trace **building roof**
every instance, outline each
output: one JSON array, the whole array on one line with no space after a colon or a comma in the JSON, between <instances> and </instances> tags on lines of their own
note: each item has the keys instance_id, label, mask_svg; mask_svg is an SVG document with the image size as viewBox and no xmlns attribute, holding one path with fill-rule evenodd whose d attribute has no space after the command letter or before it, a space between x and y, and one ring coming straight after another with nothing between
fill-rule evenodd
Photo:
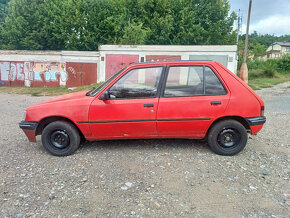
<instances>
[{"instance_id":1,"label":"building roof","mask_svg":"<svg viewBox=\"0 0 290 218\"><path fill-rule=\"evenodd\" d=\"M284 42L286 41L282 42L275 42L271 45L277 44L281 46L290 46L290 42Z\"/></svg>"}]
</instances>

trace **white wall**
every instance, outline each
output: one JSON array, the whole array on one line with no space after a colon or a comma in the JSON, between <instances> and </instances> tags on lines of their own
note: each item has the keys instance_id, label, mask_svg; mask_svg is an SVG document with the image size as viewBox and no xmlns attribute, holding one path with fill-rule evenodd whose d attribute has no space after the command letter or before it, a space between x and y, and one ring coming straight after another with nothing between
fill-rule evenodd
<instances>
[{"instance_id":1,"label":"white wall","mask_svg":"<svg viewBox=\"0 0 290 218\"><path fill-rule=\"evenodd\" d=\"M181 56L181 60L189 60L190 55L227 55L228 59L227 68L231 71L236 74L237 70L237 45L200 45L194 46L164 45L101 45L99 48L99 52L83 51L49 51L7 50L0 50L0 61L24 61L47 62L74 62L97 63L98 69L97 82L101 82L105 81L106 63L106 54L130 54L139 55L139 62L143 56L145 61L147 55L172 55ZM101 61L103 57L104 61Z\"/></svg>"},{"instance_id":2,"label":"white wall","mask_svg":"<svg viewBox=\"0 0 290 218\"><path fill-rule=\"evenodd\" d=\"M83 51L40 51L18 50L0 50L0 61L25 61L46 62L75 62L94 63L98 63L99 59L99 52Z\"/></svg>"},{"instance_id":3,"label":"white wall","mask_svg":"<svg viewBox=\"0 0 290 218\"><path fill-rule=\"evenodd\" d=\"M106 54L130 54L139 55L139 62L143 56L145 61L147 55L174 55L181 56L181 60L189 60L189 55L227 55L228 59L227 68L231 71L236 74L237 72L237 45L201 45L191 46L169 45L103 45L99 46L100 58L98 82L105 81L106 63ZM100 60L104 57L104 61Z\"/></svg>"}]
</instances>

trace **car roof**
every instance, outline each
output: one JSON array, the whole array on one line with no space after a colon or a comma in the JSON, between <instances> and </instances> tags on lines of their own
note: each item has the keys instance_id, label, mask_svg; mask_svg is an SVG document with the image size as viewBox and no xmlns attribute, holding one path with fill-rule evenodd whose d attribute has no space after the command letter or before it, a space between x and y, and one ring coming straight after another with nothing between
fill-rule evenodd
<instances>
[{"instance_id":1,"label":"car roof","mask_svg":"<svg viewBox=\"0 0 290 218\"><path fill-rule=\"evenodd\" d=\"M176 63L174 64L179 63L184 63L188 62L192 63L201 62L215 62L212 60L170 60L168 61L156 61L140 62L133 62L129 64L131 65L146 64L154 64L161 63L159 64L165 63L163 64Z\"/></svg>"}]
</instances>

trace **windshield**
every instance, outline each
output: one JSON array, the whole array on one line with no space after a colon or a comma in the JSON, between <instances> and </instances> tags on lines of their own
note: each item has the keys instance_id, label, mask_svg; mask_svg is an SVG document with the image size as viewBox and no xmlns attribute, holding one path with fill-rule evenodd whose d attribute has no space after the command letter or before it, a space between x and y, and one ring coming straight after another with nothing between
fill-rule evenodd
<instances>
[{"instance_id":1,"label":"windshield","mask_svg":"<svg viewBox=\"0 0 290 218\"><path fill-rule=\"evenodd\" d=\"M94 88L86 94L88 95L89 93L89 96L95 96L97 94L105 87L113 80L124 71L127 67L122 68L119 72L116 73L112 76L106 81L103 84L96 88Z\"/></svg>"}]
</instances>

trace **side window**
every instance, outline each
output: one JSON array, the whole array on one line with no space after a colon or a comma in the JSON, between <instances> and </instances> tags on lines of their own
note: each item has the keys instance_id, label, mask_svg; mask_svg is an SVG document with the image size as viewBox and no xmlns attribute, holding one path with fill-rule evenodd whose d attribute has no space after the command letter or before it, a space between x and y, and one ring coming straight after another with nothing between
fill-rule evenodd
<instances>
[{"instance_id":1,"label":"side window","mask_svg":"<svg viewBox=\"0 0 290 218\"><path fill-rule=\"evenodd\" d=\"M201 66L179 66L177 67L171 67L169 68L167 80L165 89L164 94L165 97L174 97L202 95L204 94L203 83L203 67Z\"/></svg>"},{"instance_id":2,"label":"side window","mask_svg":"<svg viewBox=\"0 0 290 218\"><path fill-rule=\"evenodd\" d=\"M154 98L156 95L159 82L163 67L156 67L154 68L143 68L135 69L130 71L126 74L119 80L109 89L110 97L113 99L117 99L140 98Z\"/></svg>"},{"instance_id":3,"label":"side window","mask_svg":"<svg viewBox=\"0 0 290 218\"><path fill-rule=\"evenodd\" d=\"M205 87L205 95L222 95L226 94L226 91L220 81L217 77L216 75L211 68L207 67L205 67Z\"/></svg>"},{"instance_id":4,"label":"side window","mask_svg":"<svg viewBox=\"0 0 290 218\"><path fill-rule=\"evenodd\" d=\"M180 66L176 67L170 67L168 73L166 84L164 92L164 97L178 97L210 95L222 95L226 94L226 91L218 78L211 68L202 66Z\"/></svg>"}]
</instances>

